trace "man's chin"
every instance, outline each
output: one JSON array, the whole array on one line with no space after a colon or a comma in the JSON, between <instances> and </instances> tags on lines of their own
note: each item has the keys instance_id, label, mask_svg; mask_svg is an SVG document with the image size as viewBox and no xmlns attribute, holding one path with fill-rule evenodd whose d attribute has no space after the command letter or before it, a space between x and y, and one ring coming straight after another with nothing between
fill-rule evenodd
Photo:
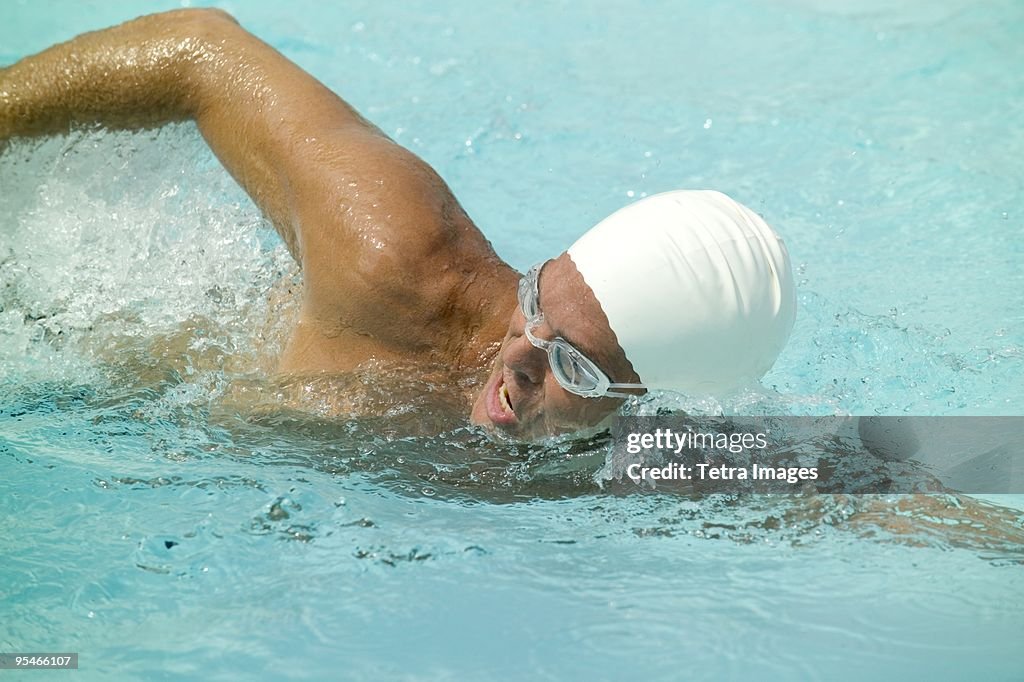
<instances>
[{"instance_id":1,"label":"man's chin","mask_svg":"<svg viewBox=\"0 0 1024 682\"><path fill-rule=\"evenodd\" d=\"M474 400L469 417L470 423L475 426L483 426L489 430L493 428L493 424L487 416L483 400L484 391L481 391Z\"/></svg>"}]
</instances>

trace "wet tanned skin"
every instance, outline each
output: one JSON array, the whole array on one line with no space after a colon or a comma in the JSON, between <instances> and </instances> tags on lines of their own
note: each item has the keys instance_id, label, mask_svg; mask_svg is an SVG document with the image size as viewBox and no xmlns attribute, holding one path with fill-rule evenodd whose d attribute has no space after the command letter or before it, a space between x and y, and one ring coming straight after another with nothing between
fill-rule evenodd
<instances>
[{"instance_id":1,"label":"wet tanned skin","mask_svg":"<svg viewBox=\"0 0 1024 682\"><path fill-rule=\"evenodd\" d=\"M388 138L330 90L219 10L181 10L145 17L108 29L83 35L0 70L0 144L11 137L64 132L78 123L131 128L192 119L220 161L273 223L303 271L302 311L279 363L281 373L345 373L369 361L448 369L477 387L465 399L474 423L494 426L486 408L487 391L500 379L507 383L516 421L499 427L513 436L531 437L598 423L619 401L586 399L565 392L552 377L544 352L529 345L522 335L523 320L515 298L519 273L501 260L432 167ZM637 381L596 301L567 255L545 266L541 279L541 305L548 322L537 334L560 334L597 360L615 381Z\"/></svg>"}]
</instances>

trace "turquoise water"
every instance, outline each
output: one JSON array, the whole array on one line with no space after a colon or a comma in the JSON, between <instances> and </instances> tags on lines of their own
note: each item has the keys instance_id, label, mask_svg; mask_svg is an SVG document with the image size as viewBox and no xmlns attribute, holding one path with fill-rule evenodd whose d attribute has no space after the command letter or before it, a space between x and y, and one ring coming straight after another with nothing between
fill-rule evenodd
<instances>
[{"instance_id":1,"label":"turquoise water","mask_svg":"<svg viewBox=\"0 0 1024 682\"><path fill-rule=\"evenodd\" d=\"M0 651L79 651L82 679L286 677L301 679L1019 679L1024 676L1021 545L915 530L901 537L857 521L871 500L685 499L597 482L606 463L601 441L534 446L499 445L410 405L378 417L331 419L314 390L265 378L288 315L265 302L278 281L296 276L276 236L208 152L192 126L136 134L87 132L11 146L0 162ZM519 269L558 252L594 222L635 197L678 187L716 187L755 208L785 236L799 277L798 327L755 407L783 414L1015 415L1024 405L1023 173L1024 11L1017 3L735 1L719 3L653 2L640 11L619 3L344 3L223 3L241 22L335 89L384 130L436 166L502 256ZM6 3L0 10L0 64L59 41L172 3ZM980 524L997 528L1018 513L987 510ZM264 407L255 414L236 405L255 394ZM1024 509L1021 495L999 500Z\"/></svg>"}]
</instances>

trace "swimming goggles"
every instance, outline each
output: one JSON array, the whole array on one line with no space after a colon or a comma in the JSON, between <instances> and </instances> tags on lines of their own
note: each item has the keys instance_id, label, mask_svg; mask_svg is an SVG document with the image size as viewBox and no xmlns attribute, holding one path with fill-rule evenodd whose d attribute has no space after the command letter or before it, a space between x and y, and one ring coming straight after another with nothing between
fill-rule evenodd
<instances>
[{"instance_id":1,"label":"swimming goggles","mask_svg":"<svg viewBox=\"0 0 1024 682\"><path fill-rule=\"evenodd\" d=\"M544 322L544 316L539 307L539 275L544 263L540 263L532 267L520 281L518 289L518 302L526 319L525 330L526 337L533 346L546 351L552 372L559 384L567 391L584 397L595 398L607 396L625 398L636 395L608 390L622 388L643 389L645 385L636 383L613 383L598 365L563 338L557 337L549 341L535 336L534 330Z\"/></svg>"}]
</instances>

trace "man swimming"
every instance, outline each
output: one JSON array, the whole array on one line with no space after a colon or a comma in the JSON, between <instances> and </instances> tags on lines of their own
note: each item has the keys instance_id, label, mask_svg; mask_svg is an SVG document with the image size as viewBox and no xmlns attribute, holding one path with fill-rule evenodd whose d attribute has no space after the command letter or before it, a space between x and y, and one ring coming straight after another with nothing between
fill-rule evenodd
<instances>
[{"instance_id":1,"label":"man swimming","mask_svg":"<svg viewBox=\"0 0 1024 682\"><path fill-rule=\"evenodd\" d=\"M792 327L795 305L790 264L782 241L755 213L717 192L674 192L647 198L608 217L564 253L521 275L499 258L433 168L386 136L322 84L218 10L181 10L137 19L106 30L85 34L0 70L0 139L65 131L77 123L136 128L192 119L222 163L272 222L304 273L299 317L278 365L283 373L346 373L372 362L398 366L445 367L469 380L452 383L453 392L472 388L466 399L471 421L521 439L597 425L627 397L655 388L719 394L760 378L774 362Z\"/></svg>"}]
</instances>

